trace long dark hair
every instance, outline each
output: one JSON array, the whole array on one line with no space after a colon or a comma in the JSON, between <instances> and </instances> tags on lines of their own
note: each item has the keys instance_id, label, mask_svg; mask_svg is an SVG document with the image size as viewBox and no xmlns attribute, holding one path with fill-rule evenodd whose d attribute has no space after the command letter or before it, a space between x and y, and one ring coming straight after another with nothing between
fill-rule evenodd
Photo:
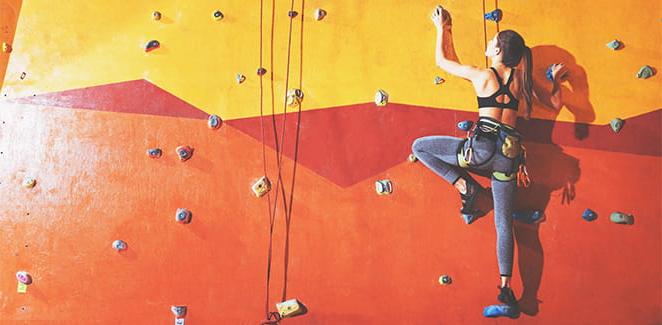
<instances>
[{"instance_id":1,"label":"long dark hair","mask_svg":"<svg viewBox=\"0 0 662 325\"><path fill-rule=\"evenodd\" d=\"M507 66L512 68L518 66L522 60L523 69L519 69L519 77L521 81L520 94L526 100L526 113L525 117L528 119L530 117L532 105L532 69L533 65L531 51L525 44L524 40L520 34L512 30L506 30L499 32L497 38L497 47L500 48L503 53L503 63Z\"/></svg>"}]
</instances>

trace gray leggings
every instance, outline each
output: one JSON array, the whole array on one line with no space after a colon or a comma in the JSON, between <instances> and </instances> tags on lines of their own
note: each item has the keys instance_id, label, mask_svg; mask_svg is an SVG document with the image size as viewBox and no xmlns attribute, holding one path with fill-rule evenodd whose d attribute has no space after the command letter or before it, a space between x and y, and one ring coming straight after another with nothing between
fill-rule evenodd
<instances>
[{"instance_id":1,"label":"gray leggings","mask_svg":"<svg viewBox=\"0 0 662 325\"><path fill-rule=\"evenodd\" d=\"M480 135L476 135L473 142L473 154L467 169L459 167L457 154L462 146L467 147L470 142L464 139L450 136L429 136L416 139L411 147L415 156L425 165L452 185L461 177L468 182L475 181L465 170L468 170L484 176L489 175L494 171L509 173L514 172L515 167L515 161L504 156L497 148L496 140ZM513 262L512 203L516 186L516 180L504 182L491 177L491 182L494 205L494 218L497 237L496 249L499 271L502 276L512 276Z\"/></svg>"}]
</instances>

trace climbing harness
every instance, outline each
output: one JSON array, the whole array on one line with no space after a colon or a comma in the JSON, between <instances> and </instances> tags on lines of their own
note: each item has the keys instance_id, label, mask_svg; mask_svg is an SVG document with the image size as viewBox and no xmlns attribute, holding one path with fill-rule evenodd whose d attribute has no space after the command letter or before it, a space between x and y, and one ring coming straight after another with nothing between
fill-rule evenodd
<instances>
[{"instance_id":1,"label":"climbing harness","mask_svg":"<svg viewBox=\"0 0 662 325\"><path fill-rule=\"evenodd\" d=\"M503 156L515 160L516 172L507 173L493 170L492 175L497 180L506 182L516 179L518 187L528 187L531 182L526 165L526 148L521 143L521 134L515 129L511 127L493 119L481 116L475 125L467 131L467 136L465 141L460 148L457 155L458 161L458 165L463 168L474 167L478 166L483 163L471 165L471 163L474 153L473 145L476 137L484 136L496 139L496 146ZM463 145L468 141L468 146ZM484 163L490 160L487 158Z\"/></svg>"}]
</instances>

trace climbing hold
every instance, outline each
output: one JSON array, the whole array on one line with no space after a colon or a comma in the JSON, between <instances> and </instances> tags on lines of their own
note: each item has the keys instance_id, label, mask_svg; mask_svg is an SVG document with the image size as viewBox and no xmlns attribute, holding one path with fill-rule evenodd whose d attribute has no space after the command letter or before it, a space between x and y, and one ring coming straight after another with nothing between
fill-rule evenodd
<instances>
[{"instance_id":1,"label":"climbing hold","mask_svg":"<svg viewBox=\"0 0 662 325\"><path fill-rule=\"evenodd\" d=\"M462 121L457 124L457 128L463 131L469 131L473 125L473 122L469 120L464 120L466 121Z\"/></svg>"},{"instance_id":2,"label":"climbing hold","mask_svg":"<svg viewBox=\"0 0 662 325\"><path fill-rule=\"evenodd\" d=\"M252 190L256 196L257 197L261 197L263 196L270 191L271 187L271 184L269 180L266 176L263 176L252 185Z\"/></svg>"},{"instance_id":3,"label":"climbing hold","mask_svg":"<svg viewBox=\"0 0 662 325\"><path fill-rule=\"evenodd\" d=\"M452 278L448 275L441 275L439 279L439 283L442 285L450 285L452 282Z\"/></svg>"},{"instance_id":4,"label":"climbing hold","mask_svg":"<svg viewBox=\"0 0 662 325\"><path fill-rule=\"evenodd\" d=\"M191 158L193 153L193 149L188 146L180 146L176 148L176 152L179 157L180 161L186 161L190 159Z\"/></svg>"},{"instance_id":5,"label":"climbing hold","mask_svg":"<svg viewBox=\"0 0 662 325\"><path fill-rule=\"evenodd\" d=\"M414 162L418 161L418 159L413 153L408 156L408 161L413 163Z\"/></svg>"},{"instance_id":6,"label":"climbing hold","mask_svg":"<svg viewBox=\"0 0 662 325\"><path fill-rule=\"evenodd\" d=\"M24 271L19 271L16 273L16 277L18 281L19 282L26 285L30 285L33 281L31 276L28 272Z\"/></svg>"},{"instance_id":7,"label":"climbing hold","mask_svg":"<svg viewBox=\"0 0 662 325\"><path fill-rule=\"evenodd\" d=\"M152 16L153 20L157 21L161 20L162 16L162 14L158 11L154 11L152 14Z\"/></svg>"},{"instance_id":8,"label":"climbing hold","mask_svg":"<svg viewBox=\"0 0 662 325\"><path fill-rule=\"evenodd\" d=\"M150 52L160 47L160 45L159 41L155 40L150 40L147 44L145 48L145 52Z\"/></svg>"},{"instance_id":9,"label":"climbing hold","mask_svg":"<svg viewBox=\"0 0 662 325\"><path fill-rule=\"evenodd\" d=\"M219 129L222 123L222 119L217 115L210 115L208 119L208 127L211 129Z\"/></svg>"},{"instance_id":10,"label":"climbing hold","mask_svg":"<svg viewBox=\"0 0 662 325\"><path fill-rule=\"evenodd\" d=\"M606 44L607 47L613 50L618 50L622 47L622 43L619 41L615 39Z\"/></svg>"},{"instance_id":11,"label":"climbing hold","mask_svg":"<svg viewBox=\"0 0 662 325\"><path fill-rule=\"evenodd\" d=\"M434 80L434 83L437 85L439 85L445 82L445 79L441 78L443 77L437 76L436 76Z\"/></svg>"},{"instance_id":12,"label":"climbing hold","mask_svg":"<svg viewBox=\"0 0 662 325\"><path fill-rule=\"evenodd\" d=\"M23 181L22 184L22 186L29 189L35 187L36 185L36 179L32 177L28 176L26 176Z\"/></svg>"},{"instance_id":13,"label":"climbing hold","mask_svg":"<svg viewBox=\"0 0 662 325\"><path fill-rule=\"evenodd\" d=\"M619 212L613 212L610 217L610 220L615 223L620 224L625 224L632 225L634 222L634 216L632 215Z\"/></svg>"},{"instance_id":14,"label":"climbing hold","mask_svg":"<svg viewBox=\"0 0 662 325\"><path fill-rule=\"evenodd\" d=\"M257 69L257 72L258 76L264 76L262 75L266 74L267 70L265 68L261 67Z\"/></svg>"},{"instance_id":15,"label":"climbing hold","mask_svg":"<svg viewBox=\"0 0 662 325\"><path fill-rule=\"evenodd\" d=\"M379 89L376 94L375 97L375 104L378 106L386 106L386 105L388 102L388 95L384 90L380 89Z\"/></svg>"},{"instance_id":16,"label":"climbing hold","mask_svg":"<svg viewBox=\"0 0 662 325\"><path fill-rule=\"evenodd\" d=\"M325 18L327 14L327 13L324 9L318 8L317 8L314 13L315 18L318 22L319 21Z\"/></svg>"},{"instance_id":17,"label":"climbing hold","mask_svg":"<svg viewBox=\"0 0 662 325\"><path fill-rule=\"evenodd\" d=\"M638 72L637 74L637 78L642 79L646 79L651 77L654 75L654 71L652 67L648 65L644 65L646 66L641 67Z\"/></svg>"},{"instance_id":18,"label":"climbing hold","mask_svg":"<svg viewBox=\"0 0 662 325\"><path fill-rule=\"evenodd\" d=\"M127 243L121 240L115 240L112 244L113 249L114 249L119 252L127 249L128 246Z\"/></svg>"},{"instance_id":19,"label":"climbing hold","mask_svg":"<svg viewBox=\"0 0 662 325\"><path fill-rule=\"evenodd\" d=\"M291 10L293 11L289 11L288 14L288 16L291 18L295 18L298 14L298 12Z\"/></svg>"},{"instance_id":20,"label":"climbing hold","mask_svg":"<svg viewBox=\"0 0 662 325\"><path fill-rule=\"evenodd\" d=\"M293 317L305 314L307 313L307 308L301 302L296 299L291 299L283 302L276 303L276 307L280 316L283 318Z\"/></svg>"},{"instance_id":21,"label":"climbing hold","mask_svg":"<svg viewBox=\"0 0 662 325\"><path fill-rule=\"evenodd\" d=\"M487 20L498 22L501 21L503 13L502 12L500 9L497 9L490 12L484 14L484 19Z\"/></svg>"},{"instance_id":22,"label":"climbing hold","mask_svg":"<svg viewBox=\"0 0 662 325\"><path fill-rule=\"evenodd\" d=\"M376 192L380 195L387 195L392 193L393 189L392 184L390 180L380 180L376 181L375 186Z\"/></svg>"},{"instance_id":23,"label":"climbing hold","mask_svg":"<svg viewBox=\"0 0 662 325\"><path fill-rule=\"evenodd\" d=\"M556 64L551 64L546 71L546 76L547 80L552 81L554 81L553 70Z\"/></svg>"},{"instance_id":24,"label":"climbing hold","mask_svg":"<svg viewBox=\"0 0 662 325\"><path fill-rule=\"evenodd\" d=\"M596 218L597 220L597 213L592 210L587 208L583 213L582 216L583 219L587 221L594 221Z\"/></svg>"},{"instance_id":25,"label":"climbing hold","mask_svg":"<svg viewBox=\"0 0 662 325\"><path fill-rule=\"evenodd\" d=\"M190 223L192 218L192 214L189 210L182 208L178 208L176 212L176 221L180 223L186 224Z\"/></svg>"},{"instance_id":26,"label":"climbing hold","mask_svg":"<svg viewBox=\"0 0 662 325\"><path fill-rule=\"evenodd\" d=\"M176 318L184 318L186 315L187 311L187 307L185 306L174 305L170 307L173 314L174 314Z\"/></svg>"},{"instance_id":27,"label":"climbing hold","mask_svg":"<svg viewBox=\"0 0 662 325\"><path fill-rule=\"evenodd\" d=\"M160 158L162 155L162 150L159 148L152 148L147 150L147 155L151 158Z\"/></svg>"},{"instance_id":28,"label":"climbing hold","mask_svg":"<svg viewBox=\"0 0 662 325\"><path fill-rule=\"evenodd\" d=\"M302 101L304 96L303 92L299 89L291 89L287 91L287 96L286 100L288 106L293 107L300 105Z\"/></svg>"},{"instance_id":29,"label":"climbing hold","mask_svg":"<svg viewBox=\"0 0 662 325\"><path fill-rule=\"evenodd\" d=\"M624 125L625 121L619 118L615 118L610 121L610 126L612 130L616 133L619 133L620 131Z\"/></svg>"},{"instance_id":30,"label":"climbing hold","mask_svg":"<svg viewBox=\"0 0 662 325\"><path fill-rule=\"evenodd\" d=\"M23 80L26 78L26 72L22 72L20 76L20 79Z\"/></svg>"},{"instance_id":31,"label":"climbing hold","mask_svg":"<svg viewBox=\"0 0 662 325\"><path fill-rule=\"evenodd\" d=\"M12 49L11 45L5 42L3 42L2 45L2 51L5 53L11 53Z\"/></svg>"},{"instance_id":32,"label":"climbing hold","mask_svg":"<svg viewBox=\"0 0 662 325\"><path fill-rule=\"evenodd\" d=\"M218 21L222 20L224 17L223 13L219 10L215 10L212 15L213 19L217 20Z\"/></svg>"},{"instance_id":33,"label":"climbing hold","mask_svg":"<svg viewBox=\"0 0 662 325\"><path fill-rule=\"evenodd\" d=\"M239 84L243 83L246 79L246 77L245 76L241 74L237 74L236 76L236 80L238 84Z\"/></svg>"},{"instance_id":34,"label":"climbing hold","mask_svg":"<svg viewBox=\"0 0 662 325\"><path fill-rule=\"evenodd\" d=\"M504 304L499 305L492 305L485 307L483 313L484 317L497 317L504 316L512 318L517 318L519 315L519 311L517 307Z\"/></svg>"},{"instance_id":35,"label":"climbing hold","mask_svg":"<svg viewBox=\"0 0 662 325\"><path fill-rule=\"evenodd\" d=\"M512 218L521 222L527 223L531 224L538 223L543 219L544 215L542 211L540 210L526 210L522 211L514 211L512 214Z\"/></svg>"}]
</instances>

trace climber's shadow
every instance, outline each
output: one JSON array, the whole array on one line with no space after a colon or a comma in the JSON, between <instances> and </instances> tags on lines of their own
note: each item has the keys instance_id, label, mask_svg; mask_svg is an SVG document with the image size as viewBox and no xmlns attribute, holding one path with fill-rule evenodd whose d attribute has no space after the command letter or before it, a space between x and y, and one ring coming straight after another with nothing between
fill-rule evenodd
<instances>
[{"instance_id":1,"label":"climber's shadow","mask_svg":"<svg viewBox=\"0 0 662 325\"><path fill-rule=\"evenodd\" d=\"M585 70L577 64L575 58L568 51L552 45L532 47L534 67L533 71L534 87L539 99L534 102L532 120L521 119L518 123L518 129L523 133L527 150L527 167L532 179L531 187L517 189L514 207L514 211L531 210L542 210L547 220L557 217L546 212L552 193L561 189L561 204L569 204L575 196L574 185L579 179L581 173L578 159L565 153L561 147L553 142L552 136L560 110L553 109L550 101L552 84L544 78L548 66L554 63L562 63L567 67L568 71L561 85L563 109L567 109L574 116L574 139L583 140L589 136L589 123L595 120L595 113L589 98L589 88ZM539 229L544 223L544 219L542 223L530 224L519 222L514 222L514 232L518 255L518 266L523 288L519 303L522 312L528 315L537 315L539 301L537 296L541 281L544 263L544 253L539 234ZM526 141L534 138L535 142Z\"/></svg>"}]
</instances>

